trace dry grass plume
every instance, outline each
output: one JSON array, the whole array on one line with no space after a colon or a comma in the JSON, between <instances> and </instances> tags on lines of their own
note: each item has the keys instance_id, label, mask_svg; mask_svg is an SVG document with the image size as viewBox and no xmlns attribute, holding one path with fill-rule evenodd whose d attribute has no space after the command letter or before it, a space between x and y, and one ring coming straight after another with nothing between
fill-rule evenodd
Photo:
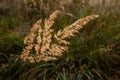
<instances>
[{"instance_id":1,"label":"dry grass plume","mask_svg":"<svg viewBox=\"0 0 120 80\"><path fill-rule=\"evenodd\" d=\"M52 35L53 29L51 29L51 27L54 23L54 21L57 17L57 16L60 11L56 10L58 11L53 12L50 16L49 18L44 20L44 26L43 28L41 27L42 19L39 20L35 23L30 31L30 33L25 37L24 42L24 43L26 46L23 50L21 55L20 57L23 61L27 61L27 60L33 63L36 62L38 62L42 60L44 61L55 60L56 58L56 56L61 56L64 51L67 51L68 47L67 45L71 44L65 39L68 38L69 38L75 35L75 33L78 33L80 29L90 21L98 17L98 15L91 15L81 19L79 19L70 25L66 27L62 30L59 30L56 34ZM56 39L57 43L52 42L52 38ZM64 46L60 45L63 44L64 44Z\"/></svg>"}]
</instances>

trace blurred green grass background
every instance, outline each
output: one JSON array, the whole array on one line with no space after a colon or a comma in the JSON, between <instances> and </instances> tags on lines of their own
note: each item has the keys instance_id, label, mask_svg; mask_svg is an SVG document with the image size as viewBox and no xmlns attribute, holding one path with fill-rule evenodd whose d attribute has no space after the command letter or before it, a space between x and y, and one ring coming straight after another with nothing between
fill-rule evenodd
<instances>
[{"instance_id":1,"label":"blurred green grass background","mask_svg":"<svg viewBox=\"0 0 120 80\"><path fill-rule=\"evenodd\" d=\"M94 2L90 2L87 0L25 0L26 2L18 0L19 1L11 0L9 5L9 1L3 0L4 1L0 0L0 36L1 34L0 41L0 80L119 80L120 78L120 14L119 10L120 8L119 4L120 4L118 0L114 0L113 2L108 2L113 0L100 0L101 2L97 4L93 1ZM62 15L61 15L57 18L53 27L55 31L62 29L76 20L92 14L99 14L100 16L99 18L89 23L81 30L79 34L75 34L77 35L71 39L70 40L71 43L69 52L67 53L63 53L63 56L59 57L58 60L45 62L41 62L33 64L31 64L28 62L23 62L19 59L19 55L21 54L23 47L24 49L23 40L24 38L35 21L36 21L40 18L44 19L50 15L53 11L57 10L57 9L62 11Z\"/></svg>"}]
</instances>

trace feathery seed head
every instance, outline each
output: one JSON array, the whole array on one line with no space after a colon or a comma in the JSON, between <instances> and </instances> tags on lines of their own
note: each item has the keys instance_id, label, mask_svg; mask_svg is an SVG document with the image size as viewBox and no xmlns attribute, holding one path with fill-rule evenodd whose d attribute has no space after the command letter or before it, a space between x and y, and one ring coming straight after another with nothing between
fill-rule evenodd
<instances>
[{"instance_id":1,"label":"feathery seed head","mask_svg":"<svg viewBox=\"0 0 120 80\"><path fill-rule=\"evenodd\" d=\"M58 11L53 12L48 19L45 19L44 23L44 27L42 30L41 25L42 21L41 19L36 22L33 26L28 35L29 36L26 36L24 40L24 44L28 45L24 48L20 57L23 61L27 61L28 60L32 63L42 61L42 60L45 61L54 60L57 58L54 56L61 56L63 52L68 50L68 46L67 45L71 44L65 39L68 38L69 38L75 35L75 33L78 33L80 29L84 27L84 25L85 25L90 21L94 19L99 17L99 15L91 15L81 19L78 19L77 21L66 27L62 30L59 30L56 34L52 35L52 32L55 31L51 29L51 27L54 23L54 21L57 17L58 13L60 13L60 11L56 10ZM34 49L35 51L35 55L34 57L29 53ZM52 41L52 37L54 37L55 40L56 38L57 43L55 43ZM60 45L63 44L64 44L64 46Z\"/></svg>"}]
</instances>

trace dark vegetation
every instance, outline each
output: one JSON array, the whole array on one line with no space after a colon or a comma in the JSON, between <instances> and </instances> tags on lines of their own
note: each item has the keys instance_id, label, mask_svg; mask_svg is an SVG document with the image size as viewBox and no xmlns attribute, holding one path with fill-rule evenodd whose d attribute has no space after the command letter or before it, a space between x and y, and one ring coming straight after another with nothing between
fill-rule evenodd
<instances>
[{"instance_id":1,"label":"dark vegetation","mask_svg":"<svg viewBox=\"0 0 120 80\"><path fill-rule=\"evenodd\" d=\"M43 2L38 0L34 0L35 2L34 4L31 0L26 3L22 2L18 5L22 5L21 7L16 9L13 4L15 4L15 2L11 2L11 5L6 9L0 9L0 80L120 80L120 14L119 10L120 6L119 6L100 7L104 5L94 6L88 5L89 3L85 0L84 4L81 0L73 0L72 4L68 1L69 2L63 4L56 0L43 0ZM32 64L28 62L23 62L19 59L19 55L20 55L24 46L23 44L23 40L26 35L33 24L36 21L40 18L45 18L49 16L54 10L58 9L62 11L63 13L64 14L60 15L53 27L56 31L60 29L63 29L63 26L66 26L78 19L86 16L92 14L99 14L100 16L99 18L93 21L92 21L83 28L80 32L80 34L78 34L70 40L71 44L70 49L68 53L63 53L63 56L59 57L58 60L45 62L41 62Z\"/></svg>"}]
</instances>

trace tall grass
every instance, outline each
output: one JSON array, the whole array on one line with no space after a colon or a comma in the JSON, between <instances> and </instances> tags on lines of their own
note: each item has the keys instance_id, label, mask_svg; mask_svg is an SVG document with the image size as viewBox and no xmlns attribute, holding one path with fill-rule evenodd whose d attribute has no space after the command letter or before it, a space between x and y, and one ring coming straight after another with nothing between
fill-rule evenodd
<instances>
[{"instance_id":1,"label":"tall grass","mask_svg":"<svg viewBox=\"0 0 120 80\"><path fill-rule=\"evenodd\" d=\"M62 56L58 57L57 60L47 61L41 61L37 63L32 63L32 65L29 61L27 62L21 62L21 59L20 61L19 56L14 56L9 60L8 61L9 64L1 65L1 79L14 80L16 79L21 80L66 80L119 80L120 70L120 54L119 56L120 50L120 41L119 30L120 24L119 15L114 13L111 14L105 15L96 20L94 20L88 23L83 29L78 32L81 34L78 34L71 39L67 39L70 41L71 45L69 49L69 52L64 52Z\"/></svg>"},{"instance_id":2,"label":"tall grass","mask_svg":"<svg viewBox=\"0 0 120 80\"><path fill-rule=\"evenodd\" d=\"M59 8L63 10L62 14L58 16L58 17L53 25L50 29L54 29L54 31L52 35L55 34L61 29L61 32L66 27L75 21L80 18L82 18L97 12L98 13L100 14L100 18L91 21L80 30L77 32L80 32L73 35L76 35L69 39L64 39L67 41L71 44L68 49L67 52L63 52L61 56L57 57L57 59L49 61L50 60L46 61L43 60L39 62L31 64L29 61L23 62L20 58L20 53L22 52L21 48L23 48L23 35L19 35L17 30L13 26L16 26L16 20L10 21L13 19L8 19L9 17L5 18L1 18L0 25L0 36L1 34L0 41L0 80L119 80L120 78L120 25L120 16L119 12L120 11L116 12L117 9L113 6L105 11L104 14L101 14L102 9L99 6L95 8L88 6L90 7L84 6L87 4L85 4L80 7L78 6L82 3L78 2L82 0L74 0L73 3ZM36 12L36 8L35 7L33 11L35 14L30 15L29 12L22 11L25 17L23 18L25 18L23 22L27 21L34 22L41 16L44 20L53 10L58 8L54 7L54 8L50 5L52 5L56 6L54 0L50 0L48 1L44 0L44 4L49 3L49 8L47 12L46 13L44 9L42 9L39 16L39 5L37 2L38 12ZM43 30L44 30L43 22L41 25ZM31 3L27 4L26 5L30 7ZM69 13L71 13L69 16L68 12ZM52 37L52 40L57 41L53 39ZM23 8L27 10L29 9ZM35 53L34 50L33 53ZM11 28L12 25L12 29Z\"/></svg>"}]
</instances>

